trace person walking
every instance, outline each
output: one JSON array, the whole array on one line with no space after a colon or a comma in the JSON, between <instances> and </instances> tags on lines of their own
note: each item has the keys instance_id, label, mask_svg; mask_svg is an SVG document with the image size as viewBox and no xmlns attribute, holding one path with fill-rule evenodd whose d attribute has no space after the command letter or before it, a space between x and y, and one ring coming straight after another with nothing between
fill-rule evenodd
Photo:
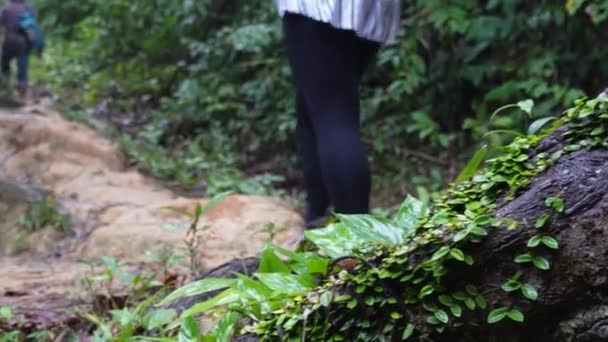
<instances>
[{"instance_id":1,"label":"person walking","mask_svg":"<svg viewBox=\"0 0 608 342\"><path fill-rule=\"evenodd\" d=\"M9 83L11 64L13 60L17 60L17 91L21 97L25 97L27 92L28 78L29 56L32 49L32 42L28 41L28 36L22 27L24 19L31 22L36 15L34 9L29 6L25 0L10 0L9 3L0 9L0 28L4 35L4 40L2 45L1 60L1 82L0 87L5 88L0 90L7 90Z\"/></svg>"},{"instance_id":2,"label":"person walking","mask_svg":"<svg viewBox=\"0 0 608 342\"><path fill-rule=\"evenodd\" d=\"M282 17L288 57L296 87L297 140L303 165L303 171L307 196L305 219L307 229L319 227L328 219L328 210L332 207L338 214L364 214L369 212L371 181L367 156L360 135L360 103L359 86L366 67L371 63L381 45L392 41L396 36L399 26L400 9L399 0L277 0L278 11Z\"/></svg>"}]
</instances>

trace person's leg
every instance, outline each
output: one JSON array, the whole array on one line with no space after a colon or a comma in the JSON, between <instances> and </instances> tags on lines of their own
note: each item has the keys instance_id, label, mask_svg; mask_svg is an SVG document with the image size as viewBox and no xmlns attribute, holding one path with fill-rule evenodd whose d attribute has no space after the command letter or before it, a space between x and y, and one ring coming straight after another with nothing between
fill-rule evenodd
<instances>
[{"instance_id":1,"label":"person's leg","mask_svg":"<svg viewBox=\"0 0 608 342\"><path fill-rule=\"evenodd\" d=\"M336 29L328 25L298 15L288 15L284 18L289 57L297 87L301 91L308 110L308 116L313 127L324 184L332 204L338 213L367 213L369 209L370 179L368 161L359 134L359 81L360 75L359 40L353 32Z\"/></svg>"},{"instance_id":2,"label":"person's leg","mask_svg":"<svg viewBox=\"0 0 608 342\"><path fill-rule=\"evenodd\" d=\"M28 78L29 58L29 54L30 53L26 52L17 57L17 88L19 92L20 96L25 97L27 93Z\"/></svg>"},{"instance_id":3,"label":"person's leg","mask_svg":"<svg viewBox=\"0 0 608 342\"><path fill-rule=\"evenodd\" d=\"M306 193L306 206L305 221L307 226L316 220L326 215L329 207L329 198L323 182L323 178L319 161L316 140L312 124L310 120L307 108L302 94L298 92L296 98L296 106L298 118L297 133L297 142L303 168L304 178Z\"/></svg>"},{"instance_id":4,"label":"person's leg","mask_svg":"<svg viewBox=\"0 0 608 342\"><path fill-rule=\"evenodd\" d=\"M10 76L10 65L11 57L9 49L6 44L5 42L2 47L1 58L1 72L5 82L7 82Z\"/></svg>"}]
</instances>

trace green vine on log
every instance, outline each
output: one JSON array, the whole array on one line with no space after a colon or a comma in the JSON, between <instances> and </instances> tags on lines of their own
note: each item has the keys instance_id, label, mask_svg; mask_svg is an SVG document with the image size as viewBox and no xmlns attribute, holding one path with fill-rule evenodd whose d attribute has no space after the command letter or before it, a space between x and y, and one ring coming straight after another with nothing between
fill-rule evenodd
<instances>
[{"instance_id":1,"label":"green vine on log","mask_svg":"<svg viewBox=\"0 0 608 342\"><path fill-rule=\"evenodd\" d=\"M580 100L547 130L541 134L517 138L504 149L504 154L487 162L487 169L470 179L452 186L418 225L416 233L405 243L395 246L380 244L365 245L356 249L352 259L366 260L349 269L343 269L332 275L308 294L297 296L256 324L245 328L245 332L253 333L263 340L291 340L303 338L316 341L387 340L407 340L413 336L422 337L464 325L464 316L486 312L488 323L495 323L507 318L519 323L526 319L518 308L504 307L490 308L484 296L474 284L467 284L455 290L444 284L450 263L467 267L475 264L473 257L465 253L466 247L480 243L492 229L518 229L519 223L496 215L496 201L501 198L512 199L532 183L533 178L549 168L565 155L577 150L607 147L608 97L602 95L596 99ZM550 269L550 259L534 253L539 249L556 250L560 245L554 237L541 233L552 217L547 213L536 219L535 227L539 230L522 248L526 252L514 256L514 263L522 268L502 285L502 290L511 293L520 293L527 300L534 301L540 295L534 287L521 279L525 272L533 272L523 268L523 264L532 263L538 273ZM550 154L533 152L541 142L561 127L565 127L563 134L564 147ZM564 202L556 196L546 200L547 207L559 213L564 211Z\"/></svg>"}]
</instances>

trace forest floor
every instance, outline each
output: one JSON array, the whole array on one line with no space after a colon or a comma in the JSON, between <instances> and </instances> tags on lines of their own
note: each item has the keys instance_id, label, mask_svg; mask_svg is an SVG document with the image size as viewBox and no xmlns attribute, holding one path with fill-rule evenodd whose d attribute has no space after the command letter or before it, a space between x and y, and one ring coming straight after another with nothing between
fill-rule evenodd
<instances>
[{"instance_id":1,"label":"forest floor","mask_svg":"<svg viewBox=\"0 0 608 342\"><path fill-rule=\"evenodd\" d=\"M44 104L14 109L0 109L0 306L8 305L16 312L44 326L50 322L70 316L80 307L90 304L90 296L78 281L79 274L83 273L81 260L96 261L105 256L114 257L124 267L136 270L162 267L148 256L168 250L180 253L184 248L185 231L166 226L170 224L188 224L189 218L171 212L167 207L176 207L191 211L199 204L203 204L209 199L185 197L176 193L130 166L117 144L85 125L69 121ZM263 228L274 224L273 243L288 247L302 227L301 219L291 203L283 199L251 196L231 195L205 215L200 225L209 228L201 232L200 262L206 270L236 257L255 256L270 238ZM70 230L66 231L52 227L40 227L28 230L16 222L30 211L33 201L46 198L71 218Z\"/></svg>"}]
</instances>

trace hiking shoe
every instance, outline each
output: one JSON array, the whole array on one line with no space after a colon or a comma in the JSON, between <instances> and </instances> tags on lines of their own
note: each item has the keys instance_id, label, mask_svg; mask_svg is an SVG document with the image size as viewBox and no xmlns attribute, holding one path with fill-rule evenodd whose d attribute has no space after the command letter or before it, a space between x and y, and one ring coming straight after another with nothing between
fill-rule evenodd
<instances>
[{"instance_id":1,"label":"hiking shoe","mask_svg":"<svg viewBox=\"0 0 608 342\"><path fill-rule=\"evenodd\" d=\"M27 96L27 86L23 85L17 85L16 90L17 88L17 92L20 98L25 99Z\"/></svg>"}]
</instances>

